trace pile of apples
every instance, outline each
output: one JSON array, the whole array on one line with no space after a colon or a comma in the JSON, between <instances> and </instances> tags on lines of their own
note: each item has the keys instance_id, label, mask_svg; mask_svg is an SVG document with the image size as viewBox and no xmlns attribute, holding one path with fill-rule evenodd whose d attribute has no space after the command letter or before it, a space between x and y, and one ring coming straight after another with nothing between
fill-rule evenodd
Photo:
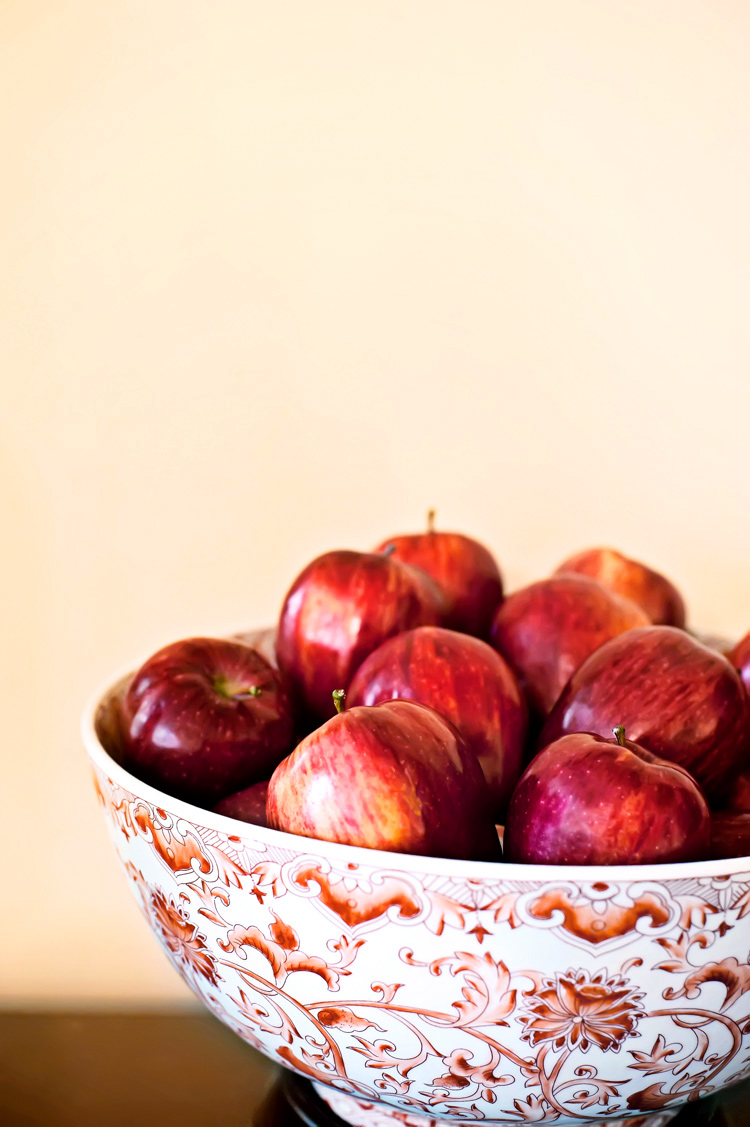
<instances>
[{"instance_id":1,"label":"pile of apples","mask_svg":"<svg viewBox=\"0 0 750 1127\"><path fill-rule=\"evenodd\" d=\"M296 578L284 600L276 632L232 639L190 638L164 647L137 671L122 702L123 764L134 775L174 796L239 819L308 837L421 855L548 864L629 864L750 855L750 633L735 646L688 632L683 599L665 576L608 548L588 550L565 561L552 575L505 596L498 564L483 545L466 535L435 530L432 512L425 532L389 538L371 552L331 551L315 559Z\"/></svg>"}]
</instances>

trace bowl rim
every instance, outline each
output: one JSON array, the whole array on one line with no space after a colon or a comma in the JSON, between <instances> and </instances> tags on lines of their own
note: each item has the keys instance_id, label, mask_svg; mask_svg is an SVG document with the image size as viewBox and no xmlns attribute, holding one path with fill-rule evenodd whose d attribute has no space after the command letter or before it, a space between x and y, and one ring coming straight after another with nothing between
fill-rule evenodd
<instances>
[{"instance_id":1,"label":"bowl rim","mask_svg":"<svg viewBox=\"0 0 750 1127\"><path fill-rule=\"evenodd\" d=\"M81 736L90 761L120 787L183 820L233 838L250 838L265 845L302 855L320 854L333 861L366 869L380 868L391 872L403 871L427 875L437 873L460 880L540 884L586 884L598 882L657 883L665 880L722 878L750 872L750 856L712 860L605 866L601 865L582 866L471 860L402 853L344 844L280 831L226 816L177 798L144 782L129 772L108 754L97 735L95 721L100 705L124 679L138 668L131 663L119 675L107 678L88 699L81 718Z\"/></svg>"}]
</instances>

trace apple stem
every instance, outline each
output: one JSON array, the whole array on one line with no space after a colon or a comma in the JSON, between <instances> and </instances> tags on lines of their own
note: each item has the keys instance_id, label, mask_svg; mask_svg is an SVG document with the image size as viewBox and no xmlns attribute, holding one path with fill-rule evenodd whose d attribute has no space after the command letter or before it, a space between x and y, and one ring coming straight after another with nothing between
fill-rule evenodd
<instances>
[{"instance_id":1,"label":"apple stem","mask_svg":"<svg viewBox=\"0 0 750 1127\"><path fill-rule=\"evenodd\" d=\"M434 533L435 529L434 524L435 526L436 510L433 508L429 508L427 514L427 529L428 533Z\"/></svg>"},{"instance_id":2,"label":"apple stem","mask_svg":"<svg viewBox=\"0 0 750 1127\"><path fill-rule=\"evenodd\" d=\"M391 556L396 550L396 545L392 543L388 543L382 550L381 554L386 557Z\"/></svg>"},{"instance_id":3,"label":"apple stem","mask_svg":"<svg viewBox=\"0 0 750 1127\"><path fill-rule=\"evenodd\" d=\"M614 735L618 743L621 747L625 747L625 729L623 725L619 725L612 729Z\"/></svg>"},{"instance_id":4,"label":"apple stem","mask_svg":"<svg viewBox=\"0 0 750 1127\"><path fill-rule=\"evenodd\" d=\"M341 714L343 707L343 703L346 695L344 689L338 689L333 691L332 695L337 714Z\"/></svg>"},{"instance_id":5,"label":"apple stem","mask_svg":"<svg viewBox=\"0 0 750 1127\"><path fill-rule=\"evenodd\" d=\"M261 696L263 691L259 686L250 686L246 688L240 688L235 686L231 679L224 676L217 676L213 682L213 686L220 695L227 699L241 699L249 695L250 696L256 698Z\"/></svg>"}]
</instances>

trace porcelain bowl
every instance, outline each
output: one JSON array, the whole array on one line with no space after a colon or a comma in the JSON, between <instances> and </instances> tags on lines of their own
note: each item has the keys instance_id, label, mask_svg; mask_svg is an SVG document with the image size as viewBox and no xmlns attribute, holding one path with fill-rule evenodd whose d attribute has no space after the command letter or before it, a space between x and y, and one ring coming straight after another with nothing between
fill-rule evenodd
<instances>
[{"instance_id":1,"label":"porcelain bowl","mask_svg":"<svg viewBox=\"0 0 750 1127\"><path fill-rule=\"evenodd\" d=\"M353 1125L480 1122L496 1124L609 1122L646 1116L653 1127L668 1121L680 1106L750 1075L750 858L693 863L590 868L467 862L370 850L303 838L226 818L173 798L131 776L118 764L118 705L129 679L125 677L94 699L84 715L83 734L109 834L139 905L168 958L202 1002L237 1034L271 1059L311 1079L332 1108Z\"/></svg>"}]
</instances>

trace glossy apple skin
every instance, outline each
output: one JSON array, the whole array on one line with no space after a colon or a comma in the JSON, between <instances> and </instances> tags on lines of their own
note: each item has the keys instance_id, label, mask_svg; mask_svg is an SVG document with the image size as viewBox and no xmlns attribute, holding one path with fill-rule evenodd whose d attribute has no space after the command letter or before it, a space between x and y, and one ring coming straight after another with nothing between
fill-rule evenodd
<instances>
[{"instance_id":1,"label":"glossy apple skin","mask_svg":"<svg viewBox=\"0 0 750 1127\"><path fill-rule=\"evenodd\" d=\"M487 639L495 611L502 600L503 588L502 577L495 559L486 547L474 539L459 533L429 530L423 533L397 535L383 542L376 551L382 551L393 545L395 558L419 568L431 576L445 595L447 607L443 625L451 629Z\"/></svg>"},{"instance_id":2,"label":"glossy apple skin","mask_svg":"<svg viewBox=\"0 0 750 1127\"><path fill-rule=\"evenodd\" d=\"M518 677L535 718L546 717L571 676L586 658L603 643L623 632L649 623L645 613L633 603L614 594L586 576L564 575L538 581L509 595L497 611L492 627L491 643L508 661Z\"/></svg>"},{"instance_id":3,"label":"glossy apple skin","mask_svg":"<svg viewBox=\"0 0 750 1127\"><path fill-rule=\"evenodd\" d=\"M685 604L679 591L666 577L637 561L633 560L610 548L595 548L576 554L565 561L556 569L555 574L580 574L595 579L610 590L640 606L652 624L670 625L684 629L686 617Z\"/></svg>"},{"instance_id":4,"label":"glossy apple skin","mask_svg":"<svg viewBox=\"0 0 750 1127\"><path fill-rule=\"evenodd\" d=\"M517 679L503 658L485 642L465 634L439 627L423 626L391 638L370 655L356 672L347 695L347 707L374 705L397 698L417 701L430 706L449 720L459 730L478 757L488 783L496 819L501 820L514 786L520 776L527 733L527 707Z\"/></svg>"},{"instance_id":5,"label":"glossy apple skin","mask_svg":"<svg viewBox=\"0 0 750 1127\"><path fill-rule=\"evenodd\" d=\"M604 644L576 670L546 722L537 744L541 748L569 732L584 731L607 735L615 724L623 724L629 737L658 756L685 767L709 796L721 789L747 765L748 700L740 678L726 658L675 627L651 626L632 630Z\"/></svg>"},{"instance_id":6,"label":"glossy apple skin","mask_svg":"<svg viewBox=\"0 0 750 1127\"><path fill-rule=\"evenodd\" d=\"M389 637L419 625L441 623L445 603L438 588L428 576L385 554L333 551L313 560L295 580L284 601L279 622L276 647L279 666L291 686L299 710L318 723L334 714L332 691L347 688L354 672L366 657Z\"/></svg>"},{"instance_id":7,"label":"glossy apple skin","mask_svg":"<svg viewBox=\"0 0 750 1127\"><path fill-rule=\"evenodd\" d=\"M289 696L279 675L257 651L238 642L207 638L191 638L168 645L152 656L135 675L124 700L125 753L123 765L142 780L184 800L209 807L228 794L270 775L276 765L291 748L293 724ZM261 690L259 696L251 696L245 691L251 687Z\"/></svg>"},{"instance_id":8,"label":"glossy apple skin","mask_svg":"<svg viewBox=\"0 0 750 1127\"><path fill-rule=\"evenodd\" d=\"M266 806L269 780L263 780L232 794L227 796L214 806L214 812L245 822L268 827Z\"/></svg>"},{"instance_id":9,"label":"glossy apple skin","mask_svg":"<svg viewBox=\"0 0 750 1127\"><path fill-rule=\"evenodd\" d=\"M423 855L487 860L499 856L499 846L491 814L487 785L477 759L459 732L437 712L416 702L396 700L371 707L354 707L334 716L306 738L274 771L269 786L267 807L269 826L299 835L366 847Z\"/></svg>"},{"instance_id":10,"label":"glossy apple skin","mask_svg":"<svg viewBox=\"0 0 750 1127\"><path fill-rule=\"evenodd\" d=\"M685 769L658 758L627 739L625 745L580 731L553 742L532 761L519 782L511 800L503 838L505 859L511 862L578 865L634 864L697 860L708 857L710 834L710 810L700 789Z\"/></svg>"},{"instance_id":11,"label":"glossy apple skin","mask_svg":"<svg viewBox=\"0 0 750 1127\"><path fill-rule=\"evenodd\" d=\"M710 857L717 859L750 856L750 812L717 812L712 815L711 824L711 836Z\"/></svg>"}]
</instances>

